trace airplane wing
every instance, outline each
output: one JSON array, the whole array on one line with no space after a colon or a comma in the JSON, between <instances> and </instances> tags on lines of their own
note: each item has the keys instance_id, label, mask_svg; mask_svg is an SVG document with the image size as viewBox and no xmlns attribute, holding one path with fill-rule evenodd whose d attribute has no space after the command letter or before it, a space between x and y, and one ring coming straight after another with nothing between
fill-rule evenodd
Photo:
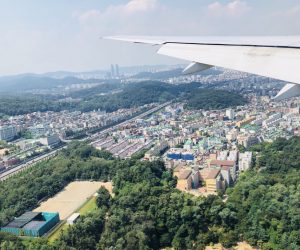
<instances>
[{"instance_id":1,"label":"airplane wing","mask_svg":"<svg viewBox=\"0 0 300 250\"><path fill-rule=\"evenodd\" d=\"M285 81L290 83L283 88L274 99L279 100L295 96L300 96L300 36L263 37L146 37L124 36L115 36L111 37L105 37L105 39L110 39L130 42L157 45L161 46L156 53L189 61L192 63L182 72L186 74L195 73L199 71L207 69L213 66L217 66L236 70L273 78Z\"/></svg>"}]
</instances>

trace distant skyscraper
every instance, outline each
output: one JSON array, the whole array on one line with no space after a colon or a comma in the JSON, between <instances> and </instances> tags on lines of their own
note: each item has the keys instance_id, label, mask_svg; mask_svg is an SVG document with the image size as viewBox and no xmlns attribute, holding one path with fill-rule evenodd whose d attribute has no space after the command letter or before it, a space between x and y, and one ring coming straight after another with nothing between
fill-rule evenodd
<instances>
[{"instance_id":1,"label":"distant skyscraper","mask_svg":"<svg viewBox=\"0 0 300 250\"><path fill-rule=\"evenodd\" d=\"M119 66L117 63L115 66L115 76L117 77L121 76L119 74Z\"/></svg>"},{"instance_id":2,"label":"distant skyscraper","mask_svg":"<svg viewBox=\"0 0 300 250\"><path fill-rule=\"evenodd\" d=\"M233 120L235 116L234 110L232 109L227 109L226 112L226 116L231 120Z\"/></svg>"},{"instance_id":3,"label":"distant skyscraper","mask_svg":"<svg viewBox=\"0 0 300 250\"><path fill-rule=\"evenodd\" d=\"M115 69L113 63L111 66L111 78L114 78L115 76Z\"/></svg>"}]
</instances>

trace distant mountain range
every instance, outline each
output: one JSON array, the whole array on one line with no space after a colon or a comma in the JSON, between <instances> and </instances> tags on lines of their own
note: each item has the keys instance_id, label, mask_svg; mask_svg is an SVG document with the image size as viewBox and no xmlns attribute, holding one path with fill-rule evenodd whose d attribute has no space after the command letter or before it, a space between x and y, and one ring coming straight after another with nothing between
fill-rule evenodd
<instances>
[{"instance_id":1,"label":"distant mountain range","mask_svg":"<svg viewBox=\"0 0 300 250\"><path fill-rule=\"evenodd\" d=\"M98 79L101 78L101 79L106 76L110 73L110 69L106 69L108 70L94 70L77 72L69 71L56 71L43 73L39 74L31 73L20 74L16 75L0 76L0 79L4 77L10 77L8 78L14 77L35 76L56 78L60 79L68 77L72 77L84 79L89 79L94 78ZM141 72L154 72L167 71L185 67L184 66L184 65L179 64L177 65L146 65L136 66L120 67L119 70L121 74L130 75L135 75Z\"/></svg>"},{"instance_id":2,"label":"distant mountain range","mask_svg":"<svg viewBox=\"0 0 300 250\"><path fill-rule=\"evenodd\" d=\"M15 93L36 89L49 89L54 88L60 86L65 86L73 84L95 83L99 83L100 79L88 79L86 80L74 77L67 77L60 79L43 76L39 75L29 74L12 76L0 77L0 92L17 92Z\"/></svg>"},{"instance_id":3,"label":"distant mountain range","mask_svg":"<svg viewBox=\"0 0 300 250\"><path fill-rule=\"evenodd\" d=\"M101 83L105 80L106 83L110 83L107 77L108 72L103 70L94 70L96 71L78 72L72 72L64 71L50 72L42 74L34 74L32 73L0 77L0 92L18 93L26 91L37 90L51 89L63 86L66 86L74 84ZM182 65L177 65L169 66L159 65L157 66L148 66L126 67L121 68L120 72L128 74L128 77L139 80L163 80L182 75ZM208 70L200 73L203 75L219 74L223 72L222 70L215 68ZM139 72L136 74L133 72Z\"/></svg>"}]
</instances>

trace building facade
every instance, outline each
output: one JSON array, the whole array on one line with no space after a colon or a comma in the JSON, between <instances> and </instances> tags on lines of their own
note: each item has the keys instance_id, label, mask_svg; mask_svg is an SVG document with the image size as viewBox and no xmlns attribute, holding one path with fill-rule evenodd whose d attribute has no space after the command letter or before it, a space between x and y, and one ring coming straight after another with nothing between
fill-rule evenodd
<instances>
[{"instance_id":1,"label":"building facade","mask_svg":"<svg viewBox=\"0 0 300 250\"><path fill-rule=\"evenodd\" d=\"M13 139L17 134L17 131L15 126L1 126L0 129L0 140L8 141Z\"/></svg>"}]
</instances>

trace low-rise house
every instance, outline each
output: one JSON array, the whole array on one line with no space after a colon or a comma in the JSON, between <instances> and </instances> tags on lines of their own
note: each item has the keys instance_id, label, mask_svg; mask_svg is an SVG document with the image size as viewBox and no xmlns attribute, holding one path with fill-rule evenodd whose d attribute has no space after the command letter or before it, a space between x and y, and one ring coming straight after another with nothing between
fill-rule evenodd
<instances>
[{"instance_id":1,"label":"low-rise house","mask_svg":"<svg viewBox=\"0 0 300 250\"><path fill-rule=\"evenodd\" d=\"M225 189L225 185L224 180L219 169L206 169L200 171L200 179L204 182L205 182L206 191L214 193L220 190L224 190Z\"/></svg>"},{"instance_id":2,"label":"low-rise house","mask_svg":"<svg viewBox=\"0 0 300 250\"><path fill-rule=\"evenodd\" d=\"M179 173L173 174L178 177L177 184L177 188L180 190L185 190L185 191L198 188L199 186L200 180L199 171L195 169L181 169Z\"/></svg>"},{"instance_id":3,"label":"low-rise house","mask_svg":"<svg viewBox=\"0 0 300 250\"><path fill-rule=\"evenodd\" d=\"M252 135L239 135L237 139L238 140L238 144L239 144L245 147L246 148L250 147L258 143L259 143L259 141L257 137L258 136Z\"/></svg>"},{"instance_id":4,"label":"low-rise house","mask_svg":"<svg viewBox=\"0 0 300 250\"><path fill-rule=\"evenodd\" d=\"M209 163L209 164L211 168L215 168L220 170L223 169L223 174L224 172L229 170L230 174L230 179L226 178L229 186L233 184L234 181L235 183L236 177L237 165L235 161L227 160L214 160Z\"/></svg>"},{"instance_id":5,"label":"low-rise house","mask_svg":"<svg viewBox=\"0 0 300 250\"><path fill-rule=\"evenodd\" d=\"M180 174L181 171L185 169L186 168L182 165L180 164L176 166L173 171L173 176L179 178Z\"/></svg>"},{"instance_id":6,"label":"low-rise house","mask_svg":"<svg viewBox=\"0 0 300 250\"><path fill-rule=\"evenodd\" d=\"M192 171L187 169L185 170L180 171L177 182L177 188L180 190L188 190L192 189L192 175L191 177Z\"/></svg>"}]
</instances>

